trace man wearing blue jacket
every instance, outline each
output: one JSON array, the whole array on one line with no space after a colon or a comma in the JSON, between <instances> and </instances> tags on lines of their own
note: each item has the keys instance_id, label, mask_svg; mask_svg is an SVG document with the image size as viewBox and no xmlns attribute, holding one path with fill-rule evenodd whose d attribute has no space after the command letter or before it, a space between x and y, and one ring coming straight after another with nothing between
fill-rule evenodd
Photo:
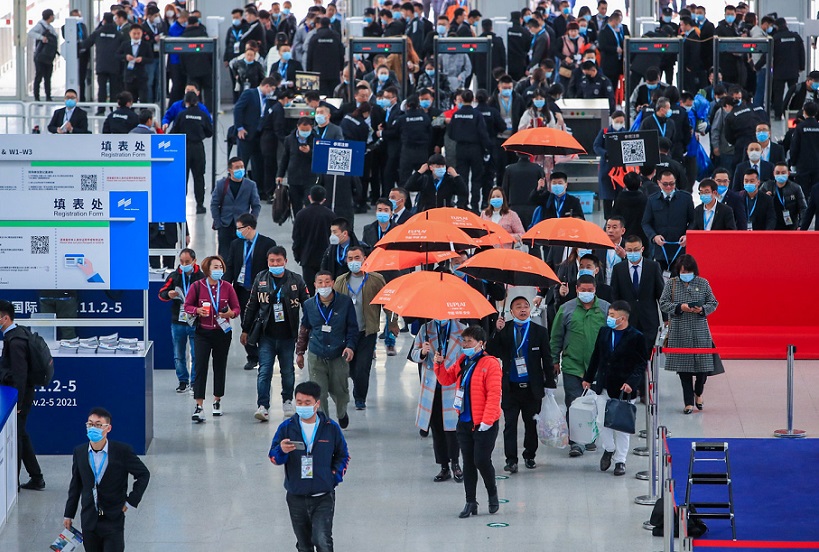
<instances>
[{"instance_id":1,"label":"man wearing blue jacket","mask_svg":"<svg viewBox=\"0 0 819 552\"><path fill-rule=\"evenodd\" d=\"M297 538L297 550L315 550L319 552L333 552L332 530L335 501L335 487L342 482L349 462L348 448L339 425L319 411L323 389L316 383L308 380L295 387L296 414L281 423L273 439L269 453L271 463L285 467L285 479L286 499L294 532Z\"/></svg>"},{"instance_id":2,"label":"man wearing blue jacket","mask_svg":"<svg viewBox=\"0 0 819 552\"><path fill-rule=\"evenodd\" d=\"M162 126L163 132L166 132L170 125L179 113L185 110L184 99L172 103L162 118ZM196 83L190 83L185 86L184 92L194 91L199 97L200 91ZM204 114L208 116L212 123L213 119L212 116L204 103L200 102L197 104Z\"/></svg>"}]
</instances>

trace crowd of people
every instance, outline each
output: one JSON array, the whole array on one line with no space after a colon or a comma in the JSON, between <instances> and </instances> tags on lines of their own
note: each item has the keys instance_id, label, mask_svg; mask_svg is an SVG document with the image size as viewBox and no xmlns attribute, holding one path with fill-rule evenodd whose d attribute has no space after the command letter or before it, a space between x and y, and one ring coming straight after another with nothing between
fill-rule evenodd
<instances>
[{"instance_id":1,"label":"crowd of people","mask_svg":"<svg viewBox=\"0 0 819 552\"><path fill-rule=\"evenodd\" d=\"M663 2L657 28L645 36L682 37L686 60L683 81L672 85L675 59L665 54L624 74L624 39L631 35L621 13L599 0L593 8L555 0L513 11L505 43L482 14L465 0L397 3L381 0L363 12L363 36L406 37L407 56L354 54L352 67L345 66L345 30L335 4L319 1L298 21L289 2L233 10L222 56L234 89L231 136L239 150L211 192L210 209L219 252L199 261L193 249L183 249L159 296L170 304L178 392L194 394L193 422L204 423L208 372L213 369L212 416L221 416L234 317L239 319L248 372L258 367L255 420L270 421L272 368L279 361L283 421L270 448L271 462L286 465L288 502L301 548L331 550L332 505L327 502L348 464L347 445L341 432L350 424L350 379L355 410L366 410L370 372L379 339L387 356L396 356L396 336L405 331L414 335L408 358L419 367L417 427L423 439L431 433L438 481L464 482L466 505L460 517L476 515L478 473L484 481L490 514L500 509L491 457L503 413L504 470L535 469L538 444L534 419L545 395L562 382L566 409L589 388L602 396L634 401L641 395L646 364L663 323L669 324L668 346L711 348L707 318L719 304L686 247L687 230L808 230L819 205L819 71L798 82L805 63L802 41L776 13L759 17L742 4L727 6L717 26L708 20L705 7L689 4L676 11ZM528 247L554 269L561 283L537 290L533 300L498 283L473 278L458 269L476 251L467 250L433 268L461 278L503 311L480 320L402 320L371 300L401 272L366 272L362 267L380 239L417 213L440 207L464 208L503 226L525 250L521 235L540 220L585 216L563 157L511 154L500 145L520 129L547 127L568 130L558 103L561 98L607 98L610 124L595 140L594 153L600 156L599 190L610 247ZM163 9L149 2L142 11L122 0L81 43L81 50L97 45L98 100L116 97L120 108L108 115L105 131L185 133L198 215L206 214L204 141L213 135L209 65L171 54L166 75L158 75L154 45L160 36L206 36L200 15L178 0ZM605 135L627 131L633 128L658 132L660 163L617 173L606 158ZM330 178L310 170L316 139L346 139L367 143L363 176ZM705 378L723 371L717 355L670 355L665 368L680 374L685 415L704 408ZM257 231L263 201L275 202L286 189L292 220L292 251ZM772 37L775 54L720 54L718 74L713 71L713 37ZM602 430L600 470L625 475L628 434ZM492 53L432 56L435 37L491 37ZM48 129L56 133L85 132L77 91L70 90ZM164 115L128 112L135 101L156 101L158 86L168 86L171 104ZM797 119L780 144L773 141L768 99L776 120L790 111ZM151 225L155 247L177 242L176 225ZM302 93L296 86L296 72L319 73L319 90ZM298 98L315 113L292 121L285 110ZM598 443L569 442L571 458L597 450ZM375 208L374 217L357 237L353 220ZM295 367L308 369L311 382L295 387ZM518 456L517 419L524 424L523 453ZM5 334L14 318L0 310ZM287 269L289 253L303 274ZM43 29L54 19L46 9ZM491 77L477 68L490 63Z\"/></svg>"}]
</instances>

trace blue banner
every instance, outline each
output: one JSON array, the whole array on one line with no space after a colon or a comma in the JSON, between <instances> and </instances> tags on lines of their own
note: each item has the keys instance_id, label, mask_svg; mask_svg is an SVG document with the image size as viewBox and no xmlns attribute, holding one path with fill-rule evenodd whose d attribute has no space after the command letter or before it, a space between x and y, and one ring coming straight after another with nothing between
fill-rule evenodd
<instances>
[{"instance_id":1,"label":"blue banner","mask_svg":"<svg viewBox=\"0 0 819 552\"><path fill-rule=\"evenodd\" d=\"M152 195L151 202L152 222L186 222L186 150L185 135L151 135L151 185Z\"/></svg>"}]
</instances>

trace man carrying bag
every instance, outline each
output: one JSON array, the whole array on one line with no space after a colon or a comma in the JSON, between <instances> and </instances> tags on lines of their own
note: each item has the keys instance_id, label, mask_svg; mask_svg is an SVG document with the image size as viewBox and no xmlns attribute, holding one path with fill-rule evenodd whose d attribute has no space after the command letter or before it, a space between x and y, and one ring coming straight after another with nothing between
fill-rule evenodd
<instances>
[{"instance_id":1,"label":"man carrying bag","mask_svg":"<svg viewBox=\"0 0 819 552\"><path fill-rule=\"evenodd\" d=\"M600 463L600 471L608 471L613 459L615 463L614 475L620 476L625 474L625 462L629 447L629 433L622 431L627 424L618 423L616 414L621 414L620 408L625 406L627 422L636 418L636 411L631 401L644 375L647 361L645 357L646 346L642 333L629 325L630 307L626 301L616 301L609 306L606 326L599 331L590 362L582 383L584 389L591 389L608 400L604 427L599 430L604 451ZM619 397L620 404L615 405L613 397Z\"/></svg>"}]
</instances>

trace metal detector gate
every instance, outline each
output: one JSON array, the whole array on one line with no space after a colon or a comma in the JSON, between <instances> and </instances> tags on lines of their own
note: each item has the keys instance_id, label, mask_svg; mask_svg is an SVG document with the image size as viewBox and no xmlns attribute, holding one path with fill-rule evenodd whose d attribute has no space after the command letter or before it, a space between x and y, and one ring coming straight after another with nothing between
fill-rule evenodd
<instances>
[{"instance_id":1,"label":"metal detector gate","mask_svg":"<svg viewBox=\"0 0 819 552\"><path fill-rule=\"evenodd\" d=\"M678 89L683 81L685 63L681 38L635 38L625 37L625 49L626 53L624 67L625 105L626 123L627 129L631 124L629 102L633 91L630 85L630 77L632 61L632 56L645 56L649 55L659 57L668 54L675 54L677 58L677 67L676 76ZM660 66L659 60L657 66L658 70Z\"/></svg>"},{"instance_id":2,"label":"metal detector gate","mask_svg":"<svg viewBox=\"0 0 819 552\"><path fill-rule=\"evenodd\" d=\"M713 55L714 61L714 71L715 75L720 75L719 54L723 53L742 54L765 54L765 65L763 69L766 73L764 98L762 107L765 109L766 113L770 113L772 89L771 83L772 79L771 71L772 67L771 63L773 46L773 42L771 38L728 38L714 37Z\"/></svg>"},{"instance_id":3,"label":"metal detector gate","mask_svg":"<svg viewBox=\"0 0 819 552\"><path fill-rule=\"evenodd\" d=\"M402 60L401 64L403 77L401 83L402 87L401 94L403 97L407 97L407 92L408 82L406 37L351 37L349 40L350 45L349 50L348 69L350 76L349 92L351 101L355 93L355 55L371 55L382 54L386 56L397 54L401 56ZM372 70L376 70L375 66Z\"/></svg>"},{"instance_id":4,"label":"metal detector gate","mask_svg":"<svg viewBox=\"0 0 819 552\"><path fill-rule=\"evenodd\" d=\"M440 102L438 80L441 76L439 61L439 55L460 54L472 54L479 53L486 54L486 83L492 82L491 52L492 46L492 37L459 38L455 37L449 38L445 38L434 36L434 62L436 68L434 82L435 103L436 107L440 107ZM473 74L476 73L476 69L473 65Z\"/></svg>"},{"instance_id":5,"label":"metal detector gate","mask_svg":"<svg viewBox=\"0 0 819 552\"><path fill-rule=\"evenodd\" d=\"M197 54L201 55L211 54L212 64L211 87L214 105L208 107L213 119L214 137L210 139L212 144L211 153L211 189L215 188L216 176L217 141L216 135L219 106L218 69L219 65L218 46L218 37L193 37L196 39L174 38L161 37L160 42L160 75L166 75L166 54ZM160 107L165 111L168 107L167 102L167 87L162 85L160 95ZM199 98L204 102L205 98Z\"/></svg>"}]
</instances>

